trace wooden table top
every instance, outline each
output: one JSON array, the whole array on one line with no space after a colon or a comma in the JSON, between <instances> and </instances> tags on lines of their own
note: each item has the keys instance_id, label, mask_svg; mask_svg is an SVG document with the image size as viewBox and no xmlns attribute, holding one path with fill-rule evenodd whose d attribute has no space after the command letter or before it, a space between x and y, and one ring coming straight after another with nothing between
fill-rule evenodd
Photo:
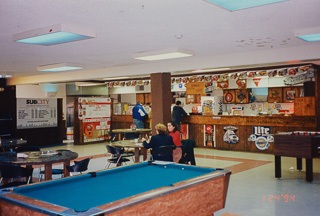
<instances>
[{"instance_id":1,"label":"wooden table top","mask_svg":"<svg viewBox=\"0 0 320 216\"><path fill-rule=\"evenodd\" d=\"M122 140L120 141L115 141L110 144L113 146L122 147L135 148L139 148L143 147L143 145L141 141L140 142L136 142L133 140Z\"/></svg>"},{"instance_id":2,"label":"wooden table top","mask_svg":"<svg viewBox=\"0 0 320 216\"><path fill-rule=\"evenodd\" d=\"M51 164L54 163L64 162L76 159L78 157L78 153L67 150L57 150L50 154L44 154L40 151L28 152L22 152L28 156L29 157L17 157L17 153L11 152L0 153L0 163L6 164L25 165Z\"/></svg>"},{"instance_id":3,"label":"wooden table top","mask_svg":"<svg viewBox=\"0 0 320 216\"><path fill-rule=\"evenodd\" d=\"M142 129L113 129L112 132L115 133L145 133L153 131L151 130L153 129L144 128Z\"/></svg>"}]
</instances>

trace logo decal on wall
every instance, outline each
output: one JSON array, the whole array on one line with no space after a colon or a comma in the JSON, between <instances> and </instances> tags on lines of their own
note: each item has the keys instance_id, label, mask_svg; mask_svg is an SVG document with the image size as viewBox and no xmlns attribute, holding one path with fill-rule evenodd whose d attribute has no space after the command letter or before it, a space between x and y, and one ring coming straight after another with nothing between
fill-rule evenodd
<instances>
[{"instance_id":1,"label":"logo decal on wall","mask_svg":"<svg viewBox=\"0 0 320 216\"><path fill-rule=\"evenodd\" d=\"M274 138L272 134L270 134L271 128L272 127L266 126L253 126L253 134L250 135L248 139L248 141L256 142L255 143L256 147L260 150L264 150L268 149L270 145L269 143L270 143L274 142Z\"/></svg>"},{"instance_id":2,"label":"logo decal on wall","mask_svg":"<svg viewBox=\"0 0 320 216\"><path fill-rule=\"evenodd\" d=\"M225 133L223 137L223 141L229 144L235 144L239 142L239 139L237 135L236 134L236 130L237 132L238 128L234 126L227 126L222 129L226 132Z\"/></svg>"}]
</instances>

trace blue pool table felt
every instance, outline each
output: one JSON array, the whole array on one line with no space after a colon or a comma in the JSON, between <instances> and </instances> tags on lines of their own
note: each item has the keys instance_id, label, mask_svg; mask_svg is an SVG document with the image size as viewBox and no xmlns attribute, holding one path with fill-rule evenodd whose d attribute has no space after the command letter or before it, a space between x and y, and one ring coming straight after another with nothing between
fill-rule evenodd
<instances>
[{"instance_id":1,"label":"blue pool table felt","mask_svg":"<svg viewBox=\"0 0 320 216\"><path fill-rule=\"evenodd\" d=\"M169 164L165 165L148 165L148 162L128 166L99 172L95 178L88 174L37 184L19 188L18 188L13 192L18 194L50 203L62 206L79 211L83 211L118 200L135 195L166 186L171 186L172 184L213 172L216 170L212 168L203 168L184 165Z\"/></svg>"}]
</instances>

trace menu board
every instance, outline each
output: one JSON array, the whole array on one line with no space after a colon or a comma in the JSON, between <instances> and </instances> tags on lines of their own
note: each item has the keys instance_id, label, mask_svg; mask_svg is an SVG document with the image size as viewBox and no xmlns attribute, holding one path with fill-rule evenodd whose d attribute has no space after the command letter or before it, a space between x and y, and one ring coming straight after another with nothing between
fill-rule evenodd
<instances>
[{"instance_id":1,"label":"menu board","mask_svg":"<svg viewBox=\"0 0 320 216\"><path fill-rule=\"evenodd\" d=\"M204 94L205 92L204 93L205 87L205 82L191 82L186 84L186 94Z\"/></svg>"},{"instance_id":2,"label":"menu board","mask_svg":"<svg viewBox=\"0 0 320 216\"><path fill-rule=\"evenodd\" d=\"M83 123L83 132L84 142L88 142L99 141L103 140L108 139L111 122L111 98L78 98L78 109L79 107L78 113L79 113L78 117Z\"/></svg>"},{"instance_id":3,"label":"menu board","mask_svg":"<svg viewBox=\"0 0 320 216\"><path fill-rule=\"evenodd\" d=\"M41 128L54 127L58 127L57 114L57 98L17 98L17 129Z\"/></svg>"}]
</instances>

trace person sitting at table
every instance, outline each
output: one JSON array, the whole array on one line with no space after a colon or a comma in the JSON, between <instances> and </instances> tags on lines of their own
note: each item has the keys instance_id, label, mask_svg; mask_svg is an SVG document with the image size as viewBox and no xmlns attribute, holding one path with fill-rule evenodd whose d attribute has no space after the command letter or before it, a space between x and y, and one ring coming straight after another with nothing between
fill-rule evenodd
<instances>
[{"instance_id":1,"label":"person sitting at table","mask_svg":"<svg viewBox=\"0 0 320 216\"><path fill-rule=\"evenodd\" d=\"M170 137L171 135L174 143L176 147L177 148L173 150L173 158L174 162L178 163L180 160L182 156L181 140L180 133L179 129L178 128L176 123L172 121L169 121L167 124L168 129Z\"/></svg>"},{"instance_id":2,"label":"person sitting at table","mask_svg":"<svg viewBox=\"0 0 320 216\"><path fill-rule=\"evenodd\" d=\"M173 143L173 139L170 135L166 134L167 132L167 127L163 124L160 123L155 126L155 127L157 135L152 136L149 142L147 142L145 138L142 138L143 144L143 146L147 149L152 148L153 150L152 152L153 160L172 161L173 161L173 155L163 154L157 154L153 153L158 149L156 148L160 148L164 146L168 146L168 147L172 146L173 150L175 148L174 141Z\"/></svg>"}]
</instances>

